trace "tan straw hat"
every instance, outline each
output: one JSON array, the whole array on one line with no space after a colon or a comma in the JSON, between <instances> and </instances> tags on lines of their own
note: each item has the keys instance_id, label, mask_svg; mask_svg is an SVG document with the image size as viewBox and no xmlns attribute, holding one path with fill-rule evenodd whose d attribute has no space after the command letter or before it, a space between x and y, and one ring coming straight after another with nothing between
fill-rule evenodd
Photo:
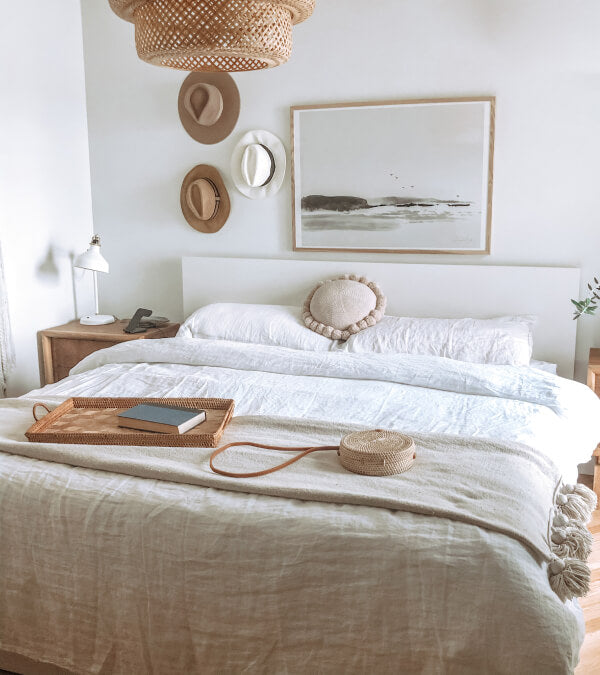
<instances>
[{"instance_id":1,"label":"tan straw hat","mask_svg":"<svg viewBox=\"0 0 600 675\"><path fill-rule=\"evenodd\" d=\"M213 144L219 142L228 136L234 128L238 118L240 109L240 99L238 89L232 77L226 73L200 72L193 72L186 77L180 89L178 103L179 115L183 126L190 136L199 142L206 144Z\"/></svg>"},{"instance_id":2,"label":"tan straw hat","mask_svg":"<svg viewBox=\"0 0 600 675\"><path fill-rule=\"evenodd\" d=\"M214 167L207 165L197 165L185 176L181 188L180 198L182 211L189 225L200 232L209 233L215 233L223 227L230 213L230 202L227 190L218 170Z\"/></svg>"}]
</instances>

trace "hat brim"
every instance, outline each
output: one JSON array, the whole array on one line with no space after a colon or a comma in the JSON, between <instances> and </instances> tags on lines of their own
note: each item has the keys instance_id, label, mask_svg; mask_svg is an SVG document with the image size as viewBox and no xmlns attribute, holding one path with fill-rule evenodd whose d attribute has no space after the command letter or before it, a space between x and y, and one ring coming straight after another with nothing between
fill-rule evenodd
<instances>
[{"instance_id":1,"label":"hat brim","mask_svg":"<svg viewBox=\"0 0 600 675\"><path fill-rule=\"evenodd\" d=\"M244 134L234 148L231 159L231 169L232 179L237 189L245 196L251 199L259 199L269 197L278 192L283 182L286 171L286 151L280 139L270 132L263 130L254 130ZM275 166L272 177L266 185L255 187L249 186L242 174L242 157L247 146L256 143L267 146L273 158Z\"/></svg>"},{"instance_id":2,"label":"hat brim","mask_svg":"<svg viewBox=\"0 0 600 675\"><path fill-rule=\"evenodd\" d=\"M178 100L178 107L180 119L184 128L193 139L204 144L214 144L220 142L230 134L238 120L240 109L240 97L236 83L229 74L220 72L192 72L185 78L180 89ZM185 97L188 89L200 83L211 84L218 88L223 98L223 110L221 116L213 125L207 126L199 124L190 114L185 106Z\"/></svg>"},{"instance_id":3,"label":"hat brim","mask_svg":"<svg viewBox=\"0 0 600 675\"><path fill-rule=\"evenodd\" d=\"M180 193L180 202L182 211L185 218L189 225L198 231L205 233L214 233L220 230L228 219L230 212L230 199L225 185L219 172L215 167L208 165L198 165L191 169L183 180ZM203 178L209 180L214 186L220 199L218 207L214 216L206 220L199 219L194 213L187 202L187 190L189 185L194 181Z\"/></svg>"}]
</instances>

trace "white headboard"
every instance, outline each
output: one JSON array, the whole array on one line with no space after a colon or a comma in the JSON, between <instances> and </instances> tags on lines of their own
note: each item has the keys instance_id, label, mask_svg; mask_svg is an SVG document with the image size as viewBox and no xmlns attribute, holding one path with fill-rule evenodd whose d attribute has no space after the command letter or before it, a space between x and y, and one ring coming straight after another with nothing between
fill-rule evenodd
<instances>
[{"instance_id":1,"label":"white headboard","mask_svg":"<svg viewBox=\"0 0 600 675\"><path fill-rule=\"evenodd\" d=\"M320 280L347 273L362 275L378 282L388 299L386 314L425 317L464 317L485 318L502 315L535 314L538 318L534 333L534 358L558 364L559 375L573 377L576 333L576 322L572 320L570 298L578 297L580 272L577 268L458 265L434 265L391 263L336 262L316 260L184 257L182 263L184 312L187 316L200 306L214 302L234 302L301 305L312 286Z\"/></svg>"}]
</instances>

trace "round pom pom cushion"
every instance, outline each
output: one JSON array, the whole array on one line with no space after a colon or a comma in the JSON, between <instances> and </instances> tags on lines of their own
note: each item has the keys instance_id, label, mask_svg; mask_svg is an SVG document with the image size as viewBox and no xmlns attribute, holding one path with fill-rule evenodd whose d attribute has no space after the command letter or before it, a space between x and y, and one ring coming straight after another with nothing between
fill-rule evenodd
<instances>
[{"instance_id":1,"label":"round pom pom cushion","mask_svg":"<svg viewBox=\"0 0 600 675\"><path fill-rule=\"evenodd\" d=\"M376 283L370 282L364 277L358 277L354 275L345 275L341 277L321 282L310 292L303 306L303 319L306 326L315 332L334 340L346 340L353 334L374 325L384 317L386 299Z\"/></svg>"}]
</instances>

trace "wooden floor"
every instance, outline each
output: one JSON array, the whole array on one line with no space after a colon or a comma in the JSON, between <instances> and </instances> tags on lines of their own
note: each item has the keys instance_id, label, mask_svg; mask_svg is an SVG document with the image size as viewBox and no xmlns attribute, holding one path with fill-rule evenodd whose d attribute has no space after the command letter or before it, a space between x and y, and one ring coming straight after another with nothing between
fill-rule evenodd
<instances>
[{"instance_id":1,"label":"wooden floor","mask_svg":"<svg viewBox=\"0 0 600 675\"><path fill-rule=\"evenodd\" d=\"M586 635L580 657L580 664L575 671L576 675L591 675L600 673L600 510L596 510L588 526L594 537L594 543L592 553L588 561L590 565L592 574L591 589L589 595L579 600L584 612L586 624Z\"/></svg>"}]
</instances>

